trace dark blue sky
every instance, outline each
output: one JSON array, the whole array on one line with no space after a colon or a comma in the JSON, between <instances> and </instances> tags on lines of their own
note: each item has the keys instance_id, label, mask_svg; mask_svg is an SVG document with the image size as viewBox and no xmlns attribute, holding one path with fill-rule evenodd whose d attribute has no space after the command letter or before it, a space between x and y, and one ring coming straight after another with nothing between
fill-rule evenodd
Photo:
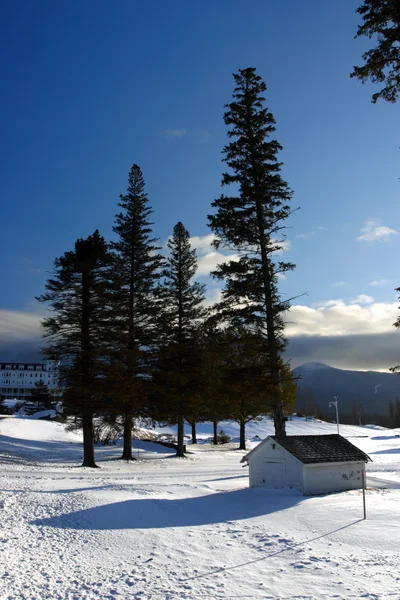
<instances>
[{"instance_id":1,"label":"dark blue sky","mask_svg":"<svg viewBox=\"0 0 400 600\"><path fill-rule=\"evenodd\" d=\"M2 59L1 128L2 134L1 185L1 279L0 310L32 311L32 297L41 293L54 257L72 248L77 237L85 237L96 228L109 240L118 196L126 190L128 170L134 162L142 166L154 214L156 235L164 241L180 219L194 236L209 235L206 218L212 200L220 194L222 146L227 142L222 108L231 98L233 88L232 71L254 65L268 85L267 104L277 120L277 138L283 145L284 176L294 190L293 206L302 207L291 219L288 235L291 245L286 257L299 266L282 284L282 293L289 296L309 292L299 303L310 306L340 298L348 305L362 293L382 302L395 301L399 223L399 106L369 102L374 88L349 78L349 73L371 42L353 39L360 17L354 12L361 0L251 0L156 1L116 0L55 1L2 0L0 42ZM368 219L370 238L357 240Z\"/></svg>"}]
</instances>

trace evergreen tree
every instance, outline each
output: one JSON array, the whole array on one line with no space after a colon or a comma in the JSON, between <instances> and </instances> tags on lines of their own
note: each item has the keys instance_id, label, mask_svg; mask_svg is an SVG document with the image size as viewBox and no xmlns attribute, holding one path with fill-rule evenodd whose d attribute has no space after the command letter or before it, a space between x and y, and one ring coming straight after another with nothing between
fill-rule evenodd
<instances>
[{"instance_id":1,"label":"evergreen tree","mask_svg":"<svg viewBox=\"0 0 400 600\"><path fill-rule=\"evenodd\" d=\"M196 250L191 248L189 233L180 221L174 227L173 234L167 244L170 252L163 275L163 282L159 289L160 311L159 323L162 347L160 356L162 367L157 381L163 380L165 385L163 399L176 420L178 426L177 445L177 456L184 457L184 416L194 416L199 397L198 390L200 381L199 350L199 326L205 313L202 304L204 300L204 286L192 281L197 269Z\"/></svg>"},{"instance_id":2,"label":"evergreen tree","mask_svg":"<svg viewBox=\"0 0 400 600\"><path fill-rule=\"evenodd\" d=\"M0 396L0 415L3 414L11 414L11 412L9 408L5 405L5 397L1 395Z\"/></svg>"},{"instance_id":3,"label":"evergreen tree","mask_svg":"<svg viewBox=\"0 0 400 600\"><path fill-rule=\"evenodd\" d=\"M218 423L223 420L231 417L229 391L226 386L225 368L226 364L226 353L228 344L226 331L217 326L215 319L209 318L202 329L201 344L201 394L203 407L202 411L205 420L211 421L213 425L213 441L214 445L218 445Z\"/></svg>"},{"instance_id":4,"label":"evergreen tree","mask_svg":"<svg viewBox=\"0 0 400 600\"><path fill-rule=\"evenodd\" d=\"M69 409L82 418L84 454L82 466L96 467L94 454L93 431L93 416L98 405L102 383L102 373L104 358L108 349L108 338L110 323L110 313L108 307L110 254L105 239L96 231L86 239L78 239L73 250L56 259L53 278L46 282L46 293L39 297L39 301L49 303L54 315L43 320L46 345L44 352L49 359L62 361L60 375L64 383L65 389L64 399Z\"/></svg>"},{"instance_id":5,"label":"evergreen tree","mask_svg":"<svg viewBox=\"0 0 400 600\"><path fill-rule=\"evenodd\" d=\"M400 91L400 0L364 0L363 4L356 10L363 18L363 24L359 25L356 37L365 36L369 38L377 36L377 46L365 52L362 56L364 63L361 67L355 66L350 76L360 79L364 83L369 80L375 83L383 83L384 85L380 91L373 94L371 102L376 103L379 97L393 103L397 101Z\"/></svg>"},{"instance_id":6,"label":"evergreen tree","mask_svg":"<svg viewBox=\"0 0 400 600\"><path fill-rule=\"evenodd\" d=\"M240 426L239 443L239 449L246 449L245 427L247 423L258 418L267 412L266 398L268 393L265 386L268 376L268 368L265 363L262 347L263 341L259 336L252 335L250 331L240 325L229 329L226 333L226 349L224 369L225 389L229 397L229 417L236 421Z\"/></svg>"},{"instance_id":7,"label":"evergreen tree","mask_svg":"<svg viewBox=\"0 0 400 600\"><path fill-rule=\"evenodd\" d=\"M392 367L391 366L390 371L392 371L394 373L399 373L400 375L400 365L396 365L398 366ZM400 315L393 324L393 325L396 329L400 329ZM400 288L396 288L396 290L394 291L400 292ZM399 295L399 299L400 301L400 297Z\"/></svg>"},{"instance_id":8,"label":"evergreen tree","mask_svg":"<svg viewBox=\"0 0 400 600\"><path fill-rule=\"evenodd\" d=\"M158 238L153 238L150 217L153 211L149 206L142 171L138 165L133 165L130 171L127 193L120 196L119 206L123 210L116 215L113 230L117 235L117 240L110 245L114 254L113 279L116 290L114 296L114 305L118 313L118 319L114 324L115 350L112 360L119 363L118 370L127 385L122 385L118 397L119 406L124 418L124 441L122 459L132 460L132 429L134 416L139 414L144 402L142 380L146 373L148 355L154 343L156 306L154 295L154 285L160 275L163 259L156 244Z\"/></svg>"},{"instance_id":9,"label":"evergreen tree","mask_svg":"<svg viewBox=\"0 0 400 600\"><path fill-rule=\"evenodd\" d=\"M247 68L234 75L236 86L233 95L233 102L228 105L223 119L230 128L228 135L232 141L224 148L224 159L231 171L223 174L222 185L227 186L232 185L239 189L237 195L228 197L223 195L212 204L217 213L209 216L209 225L216 236L215 247L229 248L239 254L239 259L225 262L219 265L213 275L221 280L225 280L222 302L219 309L224 319L239 319L265 340L264 355L268 365L267 380L273 384L272 398L266 398L265 406L273 406L276 436L286 436L284 411L281 399L280 356L284 348L282 313L288 309L288 303L280 299L277 287L278 275L294 268L293 264L276 261L276 254L282 247L282 242L276 240L290 214L289 203L292 193L281 176L281 165L277 157L282 146L274 139L270 139L275 130L274 116L264 106L266 86L253 68Z\"/></svg>"},{"instance_id":10,"label":"evergreen tree","mask_svg":"<svg viewBox=\"0 0 400 600\"><path fill-rule=\"evenodd\" d=\"M55 403L55 400L53 395L46 384L45 384L41 378L39 381L35 382L35 386L31 390L31 394L30 398L24 401L24 412L27 414L33 414L40 411L52 409Z\"/></svg>"}]
</instances>

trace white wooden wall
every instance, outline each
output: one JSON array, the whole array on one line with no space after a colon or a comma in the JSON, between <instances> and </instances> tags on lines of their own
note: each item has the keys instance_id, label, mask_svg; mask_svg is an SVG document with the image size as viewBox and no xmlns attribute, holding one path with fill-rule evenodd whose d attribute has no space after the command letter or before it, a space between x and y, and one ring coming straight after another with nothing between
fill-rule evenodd
<instances>
[{"instance_id":1,"label":"white wooden wall","mask_svg":"<svg viewBox=\"0 0 400 600\"><path fill-rule=\"evenodd\" d=\"M304 465L304 473L303 477L304 481L304 494L308 495L325 493L362 488L362 471L365 470L365 463L359 462L346 462L344 463L336 463L332 464L328 463L315 465Z\"/></svg>"},{"instance_id":2,"label":"white wooden wall","mask_svg":"<svg viewBox=\"0 0 400 600\"><path fill-rule=\"evenodd\" d=\"M303 466L301 462L286 451L273 440L267 439L249 458L249 483L250 487L258 487L271 485L274 487L292 487L302 490L302 470ZM281 465L280 469L282 474L282 484L277 483L276 472L277 471L276 462Z\"/></svg>"}]
</instances>

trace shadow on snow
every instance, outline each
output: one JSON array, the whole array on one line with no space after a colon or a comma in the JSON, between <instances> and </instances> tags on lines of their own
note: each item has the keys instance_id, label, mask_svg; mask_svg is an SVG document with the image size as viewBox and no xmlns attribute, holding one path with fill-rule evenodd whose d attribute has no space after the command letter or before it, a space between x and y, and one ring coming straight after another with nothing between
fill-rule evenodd
<instances>
[{"instance_id":1,"label":"shadow on snow","mask_svg":"<svg viewBox=\"0 0 400 600\"><path fill-rule=\"evenodd\" d=\"M66 529L91 530L141 529L180 527L208 525L257 517L293 508L298 503L306 500L300 493L286 494L270 490L247 489L214 493L202 496L178 499L137 499L108 504L70 513L32 521L33 525Z\"/></svg>"}]
</instances>

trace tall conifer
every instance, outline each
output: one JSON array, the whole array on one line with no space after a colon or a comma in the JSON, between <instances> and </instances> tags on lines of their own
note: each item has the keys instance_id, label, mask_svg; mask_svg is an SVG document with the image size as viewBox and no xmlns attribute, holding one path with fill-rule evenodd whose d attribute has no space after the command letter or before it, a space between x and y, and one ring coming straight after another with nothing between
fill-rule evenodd
<instances>
[{"instance_id":1,"label":"tall conifer","mask_svg":"<svg viewBox=\"0 0 400 600\"><path fill-rule=\"evenodd\" d=\"M364 83L369 80L375 83L383 83L382 89L372 95L372 102L376 103L379 98L393 103L397 101L400 93L400 0L364 0L363 4L356 10L363 17L363 22L358 28L356 37L365 36L369 38L377 37L377 44L362 55L364 65L354 67L351 77L356 77Z\"/></svg>"},{"instance_id":2,"label":"tall conifer","mask_svg":"<svg viewBox=\"0 0 400 600\"><path fill-rule=\"evenodd\" d=\"M164 394L160 393L178 423L178 441L177 456L183 456L184 426L185 414L189 415L195 412L191 405L198 399L197 389L200 377L198 328L205 311L202 306L204 299L204 286L192 281L197 269L196 250L191 248L189 233L180 221L174 227L173 234L167 244L170 253L163 275L163 283L159 290L160 298L160 333L162 338L161 359L161 368L157 381L163 383Z\"/></svg>"},{"instance_id":3,"label":"tall conifer","mask_svg":"<svg viewBox=\"0 0 400 600\"><path fill-rule=\"evenodd\" d=\"M74 413L82 417L84 454L82 466L96 467L94 454L93 431L93 417L101 396L102 378L104 358L107 354L110 322L109 303L110 282L109 277L110 259L107 244L97 230L86 239L78 239L73 250L56 259L53 278L46 282L46 292L37 299L50 304L53 315L43 321L46 345L43 353L49 358L61 361L61 375L65 390L64 399Z\"/></svg>"},{"instance_id":4,"label":"tall conifer","mask_svg":"<svg viewBox=\"0 0 400 600\"><path fill-rule=\"evenodd\" d=\"M225 319L239 319L265 340L264 356L269 368L269 377L273 384L272 399L266 397L266 407L273 406L276 436L285 437L285 420L280 387L281 381L281 353L284 348L282 313L288 309L288 304L280 299L277 287L278 275L294 268L293 264L277 261L276 254L283 246L277 239L290 213L289 202L293 194L281 175L281 164L277 158L282 146L272 137L275 131L275 119L264 105L266 86L253 68L246 68L234 74L235 86L232 102L226 106L224 121L229 128L228 136L231 140L224 148L224 159L231 171L223 173L222 185L234 187L235 193L231 196L223 195L212 203L217 212L209 217L209 225L216 236L214 246L234 250L239 256L239 260L229 260L219 265L213 275L226 283L220 308Z\"/></svg>"},{"instance_id":5,"label":"tall conifer","mask_svg":"<svg viewBox=\"0 0 400 600\"><path fill-rule=\"evenodd\" d=\"M113 230L117 235L117 240L111 244L114 255L113 279L116 288L114 304L118 314L114 327L116 334L116 351L114 358L119 364L119 372L124 371L123 381L119 383L126 390L126 394L118 393L118 399L124 418L124 442L122 459L132 460L132 438L133 416L139 412L142 400L141 396L143 388L141 380L145 370L146 357L154 341L156 308L154 298L154 285L160 275L163 259L158 253L157 238L152 237L152 223L149 218L153 212L149 205L142 171L138 165L133 165L130 171L127 193L120 196L119 206L123 210L116 215Z\"/></svg>"}]
</instances>

